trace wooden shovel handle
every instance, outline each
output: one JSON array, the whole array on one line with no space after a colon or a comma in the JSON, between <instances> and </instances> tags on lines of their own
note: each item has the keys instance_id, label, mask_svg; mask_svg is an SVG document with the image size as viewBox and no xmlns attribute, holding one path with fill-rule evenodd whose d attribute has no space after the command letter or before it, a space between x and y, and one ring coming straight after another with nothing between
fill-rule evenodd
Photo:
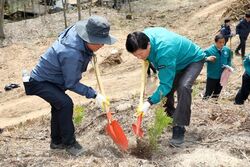
<instances>
[{"instance_id":1,"label":"wooden shovel handle","mask_svg":"<svg viewBox=\"0 0 250 167\"><path fill-rule=\"evenodd\" d=\"M140 93L139 106L142 106L143 102L144 93L145 93L146 78L146 72L149 65L149 62L147 61L142 61L142 67L141 82L141 88Z\"/></svg>"},{"instance_id":2,"label":"wooden shovel handle","mask_svg":"<svg viewBox=\"0 0 250 167\"><path fill-rule=\"evenodd\" d=\"M94 53L92 60L92 62L94 69L97 81L98 86L101 93L101 94L105 96L104 87L103 89L102 81L100 76L100 72L97 62L97 58L95 54ZM109 115L109 106L106 104L104 104L105 113L106 111L108 118L110 124L112 120L111 113Z\"/></svg>"}]
</instances>

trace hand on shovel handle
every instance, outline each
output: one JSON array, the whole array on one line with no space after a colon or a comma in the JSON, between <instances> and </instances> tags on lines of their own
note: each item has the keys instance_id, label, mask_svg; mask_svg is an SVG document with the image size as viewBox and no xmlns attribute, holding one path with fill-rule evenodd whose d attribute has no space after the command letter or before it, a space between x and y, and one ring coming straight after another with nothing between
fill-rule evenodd
<instances>
[{"instance_id":1,"label":"hand on shovel handle","mask_svg":"<svg viewBox=\"0 0 250 167\"><path fill-rule=\"evenodd\" d=\"M111 112L109 108L109 103L107 103L107 97L106 99L100 76L100 72L97 63L96 57L94 54L93 59L93 61L92 61L94 68L98 85L102 96L97 97L102 105L104 105L103 109L106 111L107 119L108 119L108 123L105 129L107 133L112 139L115 144L121 149L123 150L127 150L128 148L128 141L126 136L123 130L120 125L116 120L112 120L112 116Z\"/></svg>"},{"instance_id":2,"label":"hand on shovel handle","mask_svg":"<svg viewBox=\"0 0 250 167\"><path fill-rule=\"evenodd\" d=\"M146 79L146 70L148 67L149 63L147 61L143 61L142 64L142 68L141 85L141 89L140 96L139 107L138 107L136 112L138 117L137 119L137 123L133 124L132 123L132 127L134 134L138 137L143 137L144 132L143 131L141 127L142 119L142 118L144 114L144 109L146 112L145 108L146 109L144 104L146 103L143 104L143 97L145 89Z\"/></svg>"}]
</instances>

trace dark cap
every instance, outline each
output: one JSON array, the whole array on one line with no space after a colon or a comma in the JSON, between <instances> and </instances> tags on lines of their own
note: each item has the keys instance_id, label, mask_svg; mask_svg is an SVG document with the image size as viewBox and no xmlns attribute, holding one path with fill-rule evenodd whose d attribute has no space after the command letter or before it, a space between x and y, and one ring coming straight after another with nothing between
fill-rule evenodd
<instances>
[{"instance_id":1,"label":"dark cap","mask_svg":"<svg viewBox=\"0 0 250 167\"><path fill-rule=\"evenodd\" d=\"M99 16L91 16L86 20L80 21L76 23L76 30L79 36L85 41L92 44L106 44L110 45L115 43L117 41L114 37L109 34L110 29L110 25L106 18Z\"/></svg>"}]
</instances>

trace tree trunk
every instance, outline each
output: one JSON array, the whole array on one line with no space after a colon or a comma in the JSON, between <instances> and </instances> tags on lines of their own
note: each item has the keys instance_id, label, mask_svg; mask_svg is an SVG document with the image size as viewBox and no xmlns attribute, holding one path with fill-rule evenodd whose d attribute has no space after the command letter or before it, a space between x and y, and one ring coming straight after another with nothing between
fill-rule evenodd
<instances>
[{"instance_id":1,"label":"tree trunk","mask_svg":"<svg viewBox=\"0 0 250 167\"><path fill-rule=\"evenodd\" d=\"M67 22L66 11L66 7L67 3L66 5L66 0L62 0L63 7L64 19L65 28L67 28Z\"/></svg>"},{"instance_id":2,"label":"tree trunk","mask_svg":"<svg viewBox=\"0 0 250 167\"><path fill-rule=\"evenodd\" d=\"M4 31L3 32L4 22L4 8L5 0L0 0L0 38L3 38L1 39L5 38Z\"/></svg>"},{"instance_id":3,"label":"tree trunk","mask_svg":"<svg viewBox=\"0 0 250 167\"><path fill-rule=\"evenodd\" d=\"M33 13L35 13L34 0L31 0L32 8Z\"/></svg>"},{"instance_id":4,"label":"tree trunk","mask_svg":"<svg viewBox=\"0 0 250 167\"><path fill-rule=\"evenodd\" d=\"M130 0L128 0L129 8L130 15L132 12Z\"/></svg>"},{"instance_id":5,"label":"tree trunk","mask_svg":"<svg viewBox=\"0 0 250 167\"><path fill-rule=\"evenodd\" d=\"M44 4L45 9L45 13L44 13L46 16L47 12L47 0L46 0Z\"/></svg>"},{"instance_id":6,"label":"tree trunk","mask_svg":"<svg viewBox=\"0 0 250 167\"><path fill-rule=\"evenodd\" d=\"M24 6L24 15L23 16L26 23L26 4L24 4L23 8Z\"/></svg>"},{"instance_id":7,"label":"tree trunk","mask_svg":"<svg viewBox=\"0 0 250 167\"><path fill-rule=\"evenodd\" d=\"M78 16L78 20L81 20L81 4L80 0L77 0L77 4Z\"/></svg>"},{"instance_id":8,"label":"tree trunk","mask_svg":"<svg viewBox=\"0 0 250 167\"><path fill-rule=\"evenodd\" d=\"M91 15L92 11L91 13L92 4L92 0L90 0L89 11L89 16L91 16Z\"/></svg>"}]
</instances>

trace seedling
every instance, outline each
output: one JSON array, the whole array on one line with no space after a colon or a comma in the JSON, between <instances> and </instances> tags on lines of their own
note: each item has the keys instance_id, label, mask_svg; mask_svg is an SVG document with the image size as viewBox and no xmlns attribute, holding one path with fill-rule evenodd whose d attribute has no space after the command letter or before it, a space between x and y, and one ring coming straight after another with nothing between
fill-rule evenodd
<instances>
[{"instance_id":1,"label":"seedling","mask_svg":"<svg viewBox=\"0 0 250 167\"><path fill-rule=\"evenodd\" d=\"M85 114L83 106L79 105L76 105L74 108L74 114L73 119L74 117L74 123L77 125L81 124L82 120L83 121Z\"/></svg>"},{"instance_id":2,"label":"seedling","mask_svg":"<svg viewBox=\"0 0 250 167\"><path fill-rule=\"evenodd\" d=\"M155 110L155 117L154 122L150 125L146 134L148 135L144 138L137 138L137 143L136 147L132 149L131 154L134 155L139 158L146 159L151 159L152 156L154 151L156 151L158 147L157 142L160 137L164 131L165 128L172 124L172 118L166 116L165 112L163 107L160 107Z\"/></svg>"},{"instance_id":3,"label":"seedling","mask_svg":"<svg viewBox=\"0 0 250 167\"><path fill-rule=\"evenodd\" d=\"M158 146L157 143L158 140L164 131L164 129L168 127L168 126L172 124L172 118L167 116L166 115L164 109L165 108L160 107L155 110L155 119L153 123L153 124L150 125L148 129L149 144L152 149L157 149Z\"/></svg>"}]
</instances>

